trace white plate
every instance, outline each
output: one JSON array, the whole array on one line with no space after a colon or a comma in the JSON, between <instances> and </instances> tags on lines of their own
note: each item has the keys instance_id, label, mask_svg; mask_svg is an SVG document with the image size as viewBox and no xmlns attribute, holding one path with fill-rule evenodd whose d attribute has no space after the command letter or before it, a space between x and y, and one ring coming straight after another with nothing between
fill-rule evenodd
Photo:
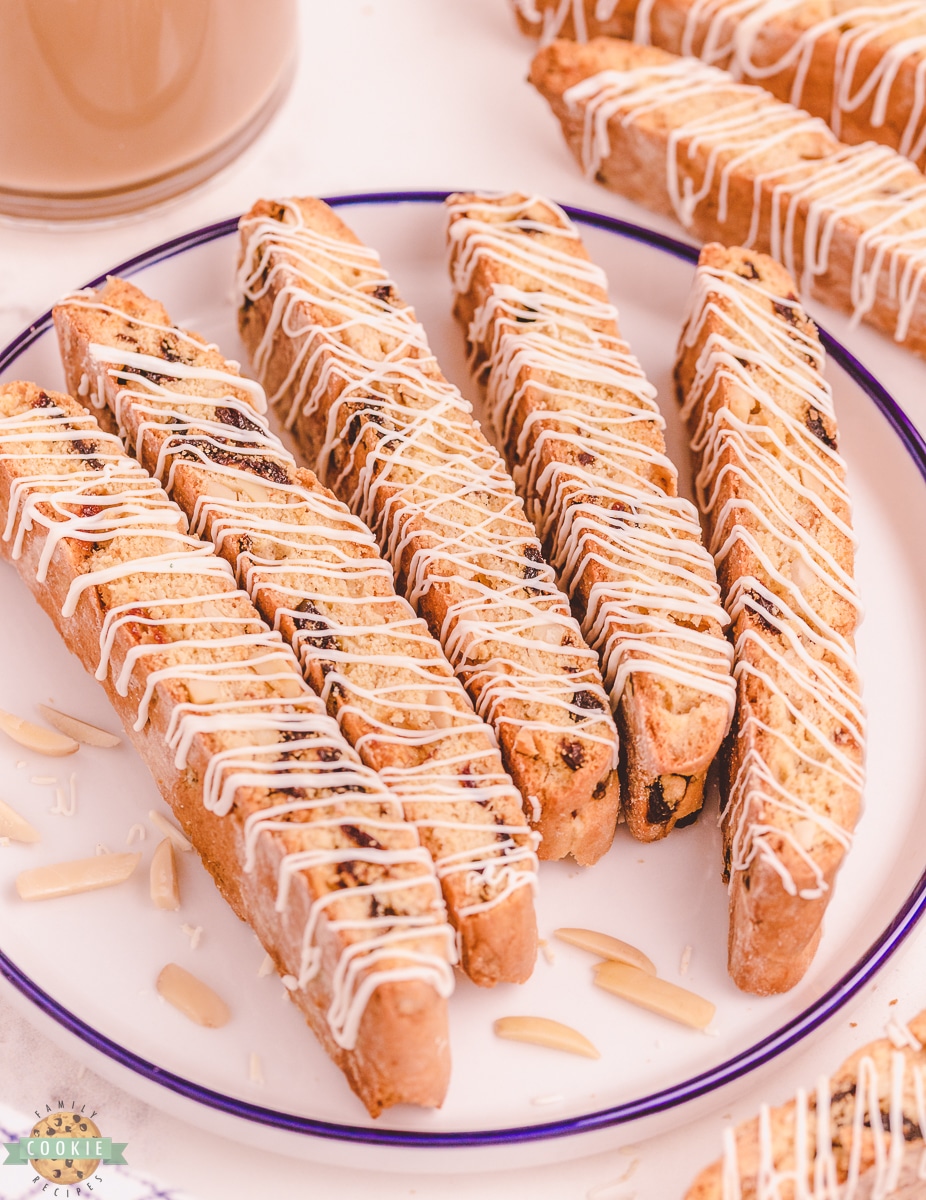
<instances>
[{"instance_id":1,"label":"white plate","mask_svg":"<svg viewBox=\"0 0 926 1200\"><path fill-rule=\"evenodd\" d=\"M41 828L41 844L0 848L0 969L31 1004L84 1041L83 1056L152 1100L212 1127L278 1150L355 1165L434 1170L560 1158L656 1132L724 1099L751 1074L822 1025L856 993L914 926L926 902L923 780L926 775L926 569L917 535L926 507L926 452L916 433L879 386L837 348L830 363L859 536L858 575L867 615L858 643L870 720L868 804L826 919L824 940L808 976L788 995L760 1000L739 993L725 974L726 911L715 806L694 826L647 847L620 830L610 854L592 870L561 863L542 865L538 924L551 949L527 984L481 991L461 978L451 1004L454 1068L450 1091L442 1111L393 1110L371 1123L339 1073L320 1050L276 977L257 977L264 951L224 904L192 854L182 857L183 911L157 912L147 898L147 866L159 836L146 817L150 808L166 811L152 780L127 745L111 752L84 747L73 759L45 759L0 743L0 794ZM674 242L593 214L578 214L590 253L608 272L624 331L660 392L675 460L687 462L671 388L671 363L691 274L690 252ZM451 318L439 196L347 197L346 219L382 256L404 296L414 303L448 374L472 395L460 331ZM43 701L112 728L116 724L102 693L69 655L11 567L0 566L0 706L28 715ZM230 221L161 246L119 269L166 304L173 317L242 358L230 295L236 241ZM665 977L679 980L683 954L691 960L683 983L717 1002L711 1037L675 1026L592 988L590 957L551 936L560 924L606 929L645 949ZM12 884L18 871L35 863L92 854L97 843L121 850L135 825L146 826L142 866L127 886L34 906L17 902ZM172 959L195 971L233 1004L234 1018L222 1031L204 1031L158 1000L153 984L160 966ZM492 1019L512 1012L546 1015L579 1027L603 1052L596 1062L494 1039ZM63 384L54 338L46 317L0 355L0 379L29 378L53 388ZM75 772L79 812L72 818L52 814L54 785L29 781L54 776L66 787ZM263 1084L249 1078L250 1054L260 1059ZM194 951L183 925L203 928Z\"/></svg>"}]
</instances>

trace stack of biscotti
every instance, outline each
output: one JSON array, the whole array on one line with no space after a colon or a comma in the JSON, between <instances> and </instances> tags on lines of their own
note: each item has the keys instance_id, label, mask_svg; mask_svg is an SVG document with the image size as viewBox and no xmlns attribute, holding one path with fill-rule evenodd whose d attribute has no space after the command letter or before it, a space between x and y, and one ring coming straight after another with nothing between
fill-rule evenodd
<instances>
[{"instance_id":1,"label":"stack of biscotti","mask_svg":"<svg viewBox=\"0 0 926 1200\"><path fill-rule=\"evenodd\" d=\"M793 1101L773 1109L763 1106L760 1116L729 1132L723 1158L702 1171L686 1195L686 1200L765 1200L774 1197L801 1197L806 1200L921 1200L926 1192L923 1170L926 1122L926 1013L921 1013L906 1026L890 1021L890 1036L871 1043L852 1055L830 1078L819 1078L813 1091L800 1090Z\"/></svg>"},{"instance_id":2,"label":"stack of biscotti","mask_svg":"<svg viewBox=\"0 0 926 1200\"><path fill-rule=\"evenodd\" d=\"M12 561L73 652L101 680L138 751L227 901L252 925L314 1031L373 1115L395 1103L441 1104L449 1072L446 996L451 991L453 942L433 865L398 803L373 771L362 765L302 679L294 654L263 621L213 548L186 533L187 519L143 468L72 399L22 382L0 387L0 515L4 555Z\"/></svg>"},{"instance_id":3,"label":"stack of biscotti","mask_svg":"<svg viewBox=\"0 0 926 1200\"><path fill-rule=\"evenodd\" d=\"M926 10L921 0L707 0L611 0L603 5L600 0L513 0L521 30L548 39L614 36L652 45L676 54L696 56L711 64L729 70L736 79L762 86L771 93L827 121L837 136L850 145L872 140L890 146L914 161L922 171L926 165L926 90L921 84L926 67Z\"/></svg>"},{"instance_id":4,"label":"stack of biscotti","mask_svg":"<svg viewBox=\"0 0 926 1200\"><path fill-rule=\"evenodd\" d=\"M504 454L564 591L571 596L587 641L598 651L621 740L622 812L633 836L649 841L664 836L679 822L691 822L701 807L706 773L729 727L734 699L730 647L712 558L703 547L697 510L677 494L677 472L665 453L664 426L651 385L621 336L604 275L590 260L574 225L562 210L540 197L457 194L448 198L450 265L455 291L455 311L466 331L472 362L485 380L488 411Z\"/></svg>"},{"instance_id":5,"label":"stack of biscotti","mask_svg":"<svg viewBox=\"0 0 926 1200\"><path fill-rule=\"evenodd\" d=\"M562 123L566 138L588 173L607 186L656 211L673 215L699 239L748 246L772 255L799 279L801 292L853 313L923 355L926 347L926 179L907 159L884 146L869 144L852 147L840 143L824 123L754 87L736 82L729 74L692 58L681 58L613 38L601 38L583 45L561 39L542 49L534 59L531 77Z\"/></svg>"},{"instance_id":6,"label":"stack of biscotti","mask_svg":"<svg viewBox=\"0 0 926 1200\"><path fill-rule=\"evenodd\" d=\"M239 324L257 371L305 454L335 491L373 529L411 603L427 621L480 713L496 730L504 763L527 804L527 815L541 835L540 857L594 863L611 844L617 813L616 734L594 653L586 646L500 456L473 420L471 406L443 376L411 309L399 297L374 251L364 246L329 207L315 198L259 203L242 219Z\"/></svg>"},{"instance_id":7,"label":"stack of biscotti","mask_svg":"<svg viewBox=\"0 0 926 1200\"><path fill-rule=\"evenodd\" d=\"M853 639L860 612L853 577L854 543L844 464L837 451L837 429L830 390L822 377L823 353L815 327L802 311L788 274L769 257L710 244L702 252L679 350L675 377L697 467L696 486L734 635L737 705L725 773L723 821L725 865L730 887L729 968L739 987L762 994L787 990L801 978L816 949L836 873L850 844L861 800L864 726Z\"/></svg>"},{"instance_id":8,"label":"stack of biscotti","mask_svg":"<svg viewBox=\"0 0 926 1200\"><path fill-rule=\"evenodd\" d=\"M476 714L428 628L394 590L391 568L379 555L371 532L307 470L300 470L254 406L266 408L263 396L216 348L173 324L164 308L128 282L110 278L102 289L74 294L54 308L69 390L104 402L138 460L160 480L191 521L193 532L212 540L267 623L295 647L306 676L365 763L378 771L393 790L435 861L451 920L459 934L462 967L477 984L523 980L530 975L536 955L537 933L532 899L536 862L533 835L524 822L520 796L505 773L492 732Z\"/></svg>"}]
</instances>

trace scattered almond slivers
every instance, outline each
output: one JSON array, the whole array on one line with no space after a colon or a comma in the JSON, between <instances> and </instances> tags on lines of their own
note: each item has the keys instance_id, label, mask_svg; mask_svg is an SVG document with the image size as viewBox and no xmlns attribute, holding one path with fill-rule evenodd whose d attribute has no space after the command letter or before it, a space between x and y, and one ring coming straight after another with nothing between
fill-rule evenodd
<instances>
[{"instance_id":1,"label":"scattered almond slivers","mask_svg":"<svg viewBox=\"0 0 926 1200\"><path fill-rule=\"evenodd\" d=\"M716 1008L711 1002L696 994L625 963L611 961L598 965L595 971L595 983L604 989L650 1011L694 1028L705 1029L713 1018Z\"/></svg>"},{"instance_id":2,"label":"scattered almond slivers","mask_svg":"<svg viewBox=\"0 0 926 1200\"><path fill-rule=\"evenodd\" d=\"M190 852L193 848L191 843L179 828L155 810L149 810L148 817L152 824L163 834L172 841L175 847L182 852Z\"/></svg>"},{"instance_id":3,"label":"scattered almond slivers","mask_svg":"<svg viewBox=\"0 0 926 1200\"><path fill-rule=\"evenodd\" d=\"M657 974L655 966L644 953L631 945L607 934L580 928L562 928L555 931L555 936L561 940L603 958L632 966L653 976Z\"/></svg>"},{"instance_id":4,"label":"scattered almond slivers","mask_svg":"<svg viewBox=\"0 0 926 1200\"><path fill-rule=\"evenodd\" d=\"M157 991L164 999L197 1024L210 1028L222 1028L230 1019L231 1013L224 1001L205 983L175 963L169 963L161 970L156 983Z\"/></svg>"},{"instance_id":5,"label":"scattered almond slivers","mask_svg":"<svg viewBox=\"0 0 926 1200\"><path fill-rule=\"evenodd\" d=\"M105 730L40 703L38 707L44 717L55 729L78 742L97 747L112 748L121 744L121 739Z\"/></svg>"},{"instance_id":6,"label":"scattered almond slivers","mask_svg":"<svg viewBox=\"0 0 926 1200\"><path fill-rule=\"evenodd\" d=\"M19 744L38 753L54 757L60 757L72 754L79 749L78 741L57 731L49 730L0 709L0 729Z\"/></svg>"},{"instance_id":7,"label":"scattered almond slivers","mask_svg":"<svg viewBox=\"0 0 926 1200\"><path fill-rule=\"evenodd\" d=\"M531 1016L514 1016L497 1019L494 1023L494 1030L497 1036L507 1039L539 1045L595 1059L600 1058L600 1054L596 1047L583 1035L571 1027L551 1019Z\"/></svg>"},{"instance_id":8,"label":"scattered almond slivers","mask_svg":"<svg viewBox=\"0 0 926 1200\"><path fill-rule=\"evenodd\" d=\"M155 907L169 911L176 911L180 906L179 884L176 859L173 843L169 837L165 837L156 848L150 866L149 877L150 895Z\"/></svg>"},{"instance_id":9,"label":"scattered almond slivers","mask_svg":"<svg viewBox=\"0 0 926 1200\"><path fill-rule=\"evenodd\" d=\"M16 890L22 900L37 900L61 897L120 884L131 876L141 858L140 853L106 853L89 858L45 865L21 872L16 880Z\"/></svg>"},{"instance_id":10,"label":"scattered almond slivers","mask_svg":"<svg viewBox=\"0 0 926 1200\"><path fill-rule=\"evenodd\" d=\"M25 843L33 843L40 840L40 834L27 820L0 799L0 838L6 838L10 840Z\"/></svg>"}]
</instances>

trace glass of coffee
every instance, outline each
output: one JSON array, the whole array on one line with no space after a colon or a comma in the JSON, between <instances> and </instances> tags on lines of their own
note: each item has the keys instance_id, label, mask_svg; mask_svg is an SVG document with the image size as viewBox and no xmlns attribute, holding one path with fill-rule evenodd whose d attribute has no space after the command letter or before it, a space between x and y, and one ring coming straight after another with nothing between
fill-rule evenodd
<instances>
[{"instance_id":1,"label":"glass of coffee","mask_svg":"<svg viewBox=\"0 0 926 1200\"><path fill-rule=\"evenodd\" d=\"M297 43L297 0L0 0L0 213L33 218L96 218L130 211L161 200L197 184L231 160L261 130L285 94L292 77Z\"/></svg>"}]
</instances>

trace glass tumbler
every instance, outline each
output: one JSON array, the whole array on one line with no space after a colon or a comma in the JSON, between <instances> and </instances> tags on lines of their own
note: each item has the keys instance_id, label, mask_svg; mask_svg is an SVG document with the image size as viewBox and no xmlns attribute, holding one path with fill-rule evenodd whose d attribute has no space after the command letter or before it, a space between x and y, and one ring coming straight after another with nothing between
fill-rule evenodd
<instances>
[{"instance_id":1,"label":"glass tumbler","mask_svg":"<svg viewBox=\"0 0 926 1200\"><path fill-rule=\"evenodd\" d=\"M0 0L0 213L33 218L97 218L130 211L171 196L203 180L231 160L261 130L285 94L292 77L297 43L297 0Z\"/></svg>"}]
</instances>

